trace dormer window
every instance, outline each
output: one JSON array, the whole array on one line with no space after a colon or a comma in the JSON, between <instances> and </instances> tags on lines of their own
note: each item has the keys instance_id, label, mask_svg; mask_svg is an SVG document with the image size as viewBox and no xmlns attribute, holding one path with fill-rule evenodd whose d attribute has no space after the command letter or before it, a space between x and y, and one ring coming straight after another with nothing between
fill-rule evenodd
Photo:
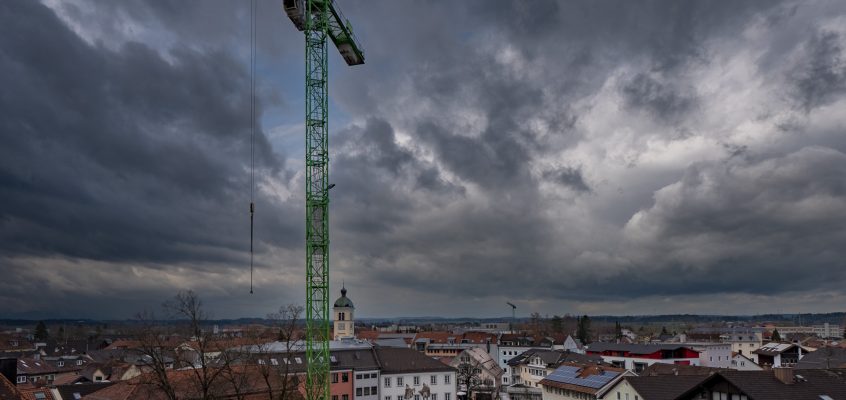
<instances>
[{"instance_id":1,"label":"dormer window","mask_svg":"<svg viewBox=\"0 0 846 400\"><path fill-rule=\"evenodd\" d=\"M17 379L17 383L26 383L27 381L27 377L25 376L18 376Z\"/></svg>"},{"instance_id":2,"label":"dormer window","mask_svg":"<svg viewBox=\"0 0 846 400\"><path fill-rule=\"evenodd\" d=\"M64 361L60 360L57 365L59 366L57 367L63 367L64 365Z\"/></svg>"},{"instance_id":3,"label":"dormer window","mask_svg":"<svg viewBox=\"0 0 846 400\"><path fill-rule=\"evenodd\" d=\"M81 360L77 360L76 363L77 366L81 366L83 364L83 360L79 359Z\"/></svg>"}]
</instances>

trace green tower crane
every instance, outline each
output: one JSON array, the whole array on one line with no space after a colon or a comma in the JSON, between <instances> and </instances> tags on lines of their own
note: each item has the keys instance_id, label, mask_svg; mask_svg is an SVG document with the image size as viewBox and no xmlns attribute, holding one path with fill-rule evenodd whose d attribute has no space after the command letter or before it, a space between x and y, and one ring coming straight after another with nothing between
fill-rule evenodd
<instances>
[{"instance_id":1,"label":"green tower crane","mask_svg":"<svg viewBox=\"0 0 846 400\"><path fill-rule=\"evenodd\" d=\"M348 65L364 64L364 51L353 34L351 26L333 0L283 0L285 11L296 27L305 34L305 122L306 228L306 346L307 370L306 395L308 400L328 400L330 395L329 376L330 362L329 343L330 337L329 282L329 190L333 185L329 185L328 116L328 62L327 38L332 41Z\"/></svg>"}]
</instances>

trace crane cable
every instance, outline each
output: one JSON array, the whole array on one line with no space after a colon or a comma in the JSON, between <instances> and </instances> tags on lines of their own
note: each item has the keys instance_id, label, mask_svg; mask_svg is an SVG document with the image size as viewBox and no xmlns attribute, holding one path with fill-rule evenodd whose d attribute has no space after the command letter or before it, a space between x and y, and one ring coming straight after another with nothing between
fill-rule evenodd
<instances>
[{"instance_id":1,"label":"crane cable","mask_svg":"<svg viewBox=\"0 0 846 400\"><path fill-rule=\"evenodd\" d=\"M254 249L254 219L255 205L254 201L255 183L255 153L256 107L255 84L256 52L256 20L257 8L256 1L252 0L251 3L251 118L251 164L250 187L250 206L249 210L250 214L250 294L253 294Z\"/></svg>"}]
</instances>

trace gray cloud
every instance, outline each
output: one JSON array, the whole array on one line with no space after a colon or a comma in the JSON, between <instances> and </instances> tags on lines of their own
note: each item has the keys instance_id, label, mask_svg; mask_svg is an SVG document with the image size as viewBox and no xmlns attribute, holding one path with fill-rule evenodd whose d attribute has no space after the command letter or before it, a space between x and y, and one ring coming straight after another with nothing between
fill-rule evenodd
<instances>
[{"instance_id":1,"label":"gray cloud","mask_svg":"<svg viewBox=\"0 0 846 400\"><path fill-rule=\"evenodd\" d=\"M652 298L669 299L664 311L686 312L714 292L742 303L764 296L788 307L817 289L843 300L842 251L846 166L841 117L824 107L844 103L843 33L835 23L846 11L840 3L745 2L733 4L655 2L610 5L593 2L397 2L342 4L367 52L367 65L348 69L334 54L331 63L332 128L331 205L333 282L344 278L363 315L434 314L502 315L507 311L491 305L512 299L528 312L651 312ZM190 285L208 297L226 315L262 315L283 298L293 302L302 297L302 152L259 134L258 297L246 299L236 294L245 287L249 143L247 47L248 8L226 2L116 2L85 0L57 3L46 7L32 1L0 4L0 81L7 95L0 98L0 270L22 282L43 282L57 293L27 310L34 315L49 314L59 301L66 315L108 297L131 296L133 306ZM288 129L287 118L301 115L302 38L274 2L260 2L259 47L267 70L260 70L262 120ZM101 296L62 268L84 271L98 286L129 282Z\"/></svg>"}]
</instances>

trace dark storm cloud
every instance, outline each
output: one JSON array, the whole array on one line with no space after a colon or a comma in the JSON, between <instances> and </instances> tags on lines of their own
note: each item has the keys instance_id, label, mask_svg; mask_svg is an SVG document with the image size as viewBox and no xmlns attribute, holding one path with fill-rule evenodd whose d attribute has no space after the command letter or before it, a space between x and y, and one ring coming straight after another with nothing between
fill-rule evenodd
<instances>
[{"instance_id":1,"label":"dark storm cloud","mask_svg":"<svg viewBox=\"0 0 846 400\"><path fill-rule=\"evenodd\" d=\"M8 144L0 148L0 168L2 239L0 251L9 254L56 255L115 261L212 261L242 259L246 224L238 223L246 213L248 177L245 167L249 154L249 78L244 68L222 49L202 53L186 48L176 48L164 55L141 43L128 43L116 51L87 44L66 27L51 10L37 2L14 1L0 5L0 81L6 95L0 97L0 139ZM258 135L257 159L259 167L273 174L282 174L280 157L273 152L263 134ZM285 222L275 220L266 229L286 231Z\"/></svg>"},{"instance_id":2,"label":"dark storm cloud","mask_svg":"<svg viewBox=\"0 0 846 400\"><path fill-rule=\"evenodd\" d=\"M621 88L627 103L631 107L645 109L657 118L672 121L677 120L693 107L695 103L695 95L683 92L644 73L639 73L630 80Z\"/></svg>"},{"instance_id":3,"label":"dark storm cloud","mask_svg":"<svg viewBox=\"0 0 846 400\"><path fill-rule=\"evenodd\" d=\"M544 172L544 176L548 179L551 179L560 184L569 187L574 190L581 192L590 192L590 188L586 182L582 174L581 169L570 167L563 167L556 170Z\"/></svg>"},{"instance_id":4,"label":"dark storm cloud","mask_svg":"<svg viewBox=\"0 0 846 400\"><path fill-rule=\"evenodd\" d=\"M796 96L799 103L806 110L829 103L840 95L846 92L846 57L843 52L841 35L835 32L823 31L811 38L805 45L805 53L806 57L794 73Z\"/></svg>"},{"instance_id":5,"label":"dark storm cloud","mask_svg":"<svg viewBox=\"0 0 846 400\"><path fill-rule=\"evenodd\" d=\"M691 166L680 181L657 192L654 206L635 215L626 227L626 232L641 253L635 258L644 265L641 276L663 275L676 271L684 271L678 278L689 283L678 286L691 291L712 291L712 286L695 286L696 281L709 282L721 290L769 294L792 290L821 290L836 287L844 280L844 254L839 245L846 237L842 227L846 219L846 154L828 148L807 147L782 157L761 160L734 158L725 164L710 164ZM649 288L663 292L672 291L673 283L656 280Z\"/></svg>"}]
</instances>

